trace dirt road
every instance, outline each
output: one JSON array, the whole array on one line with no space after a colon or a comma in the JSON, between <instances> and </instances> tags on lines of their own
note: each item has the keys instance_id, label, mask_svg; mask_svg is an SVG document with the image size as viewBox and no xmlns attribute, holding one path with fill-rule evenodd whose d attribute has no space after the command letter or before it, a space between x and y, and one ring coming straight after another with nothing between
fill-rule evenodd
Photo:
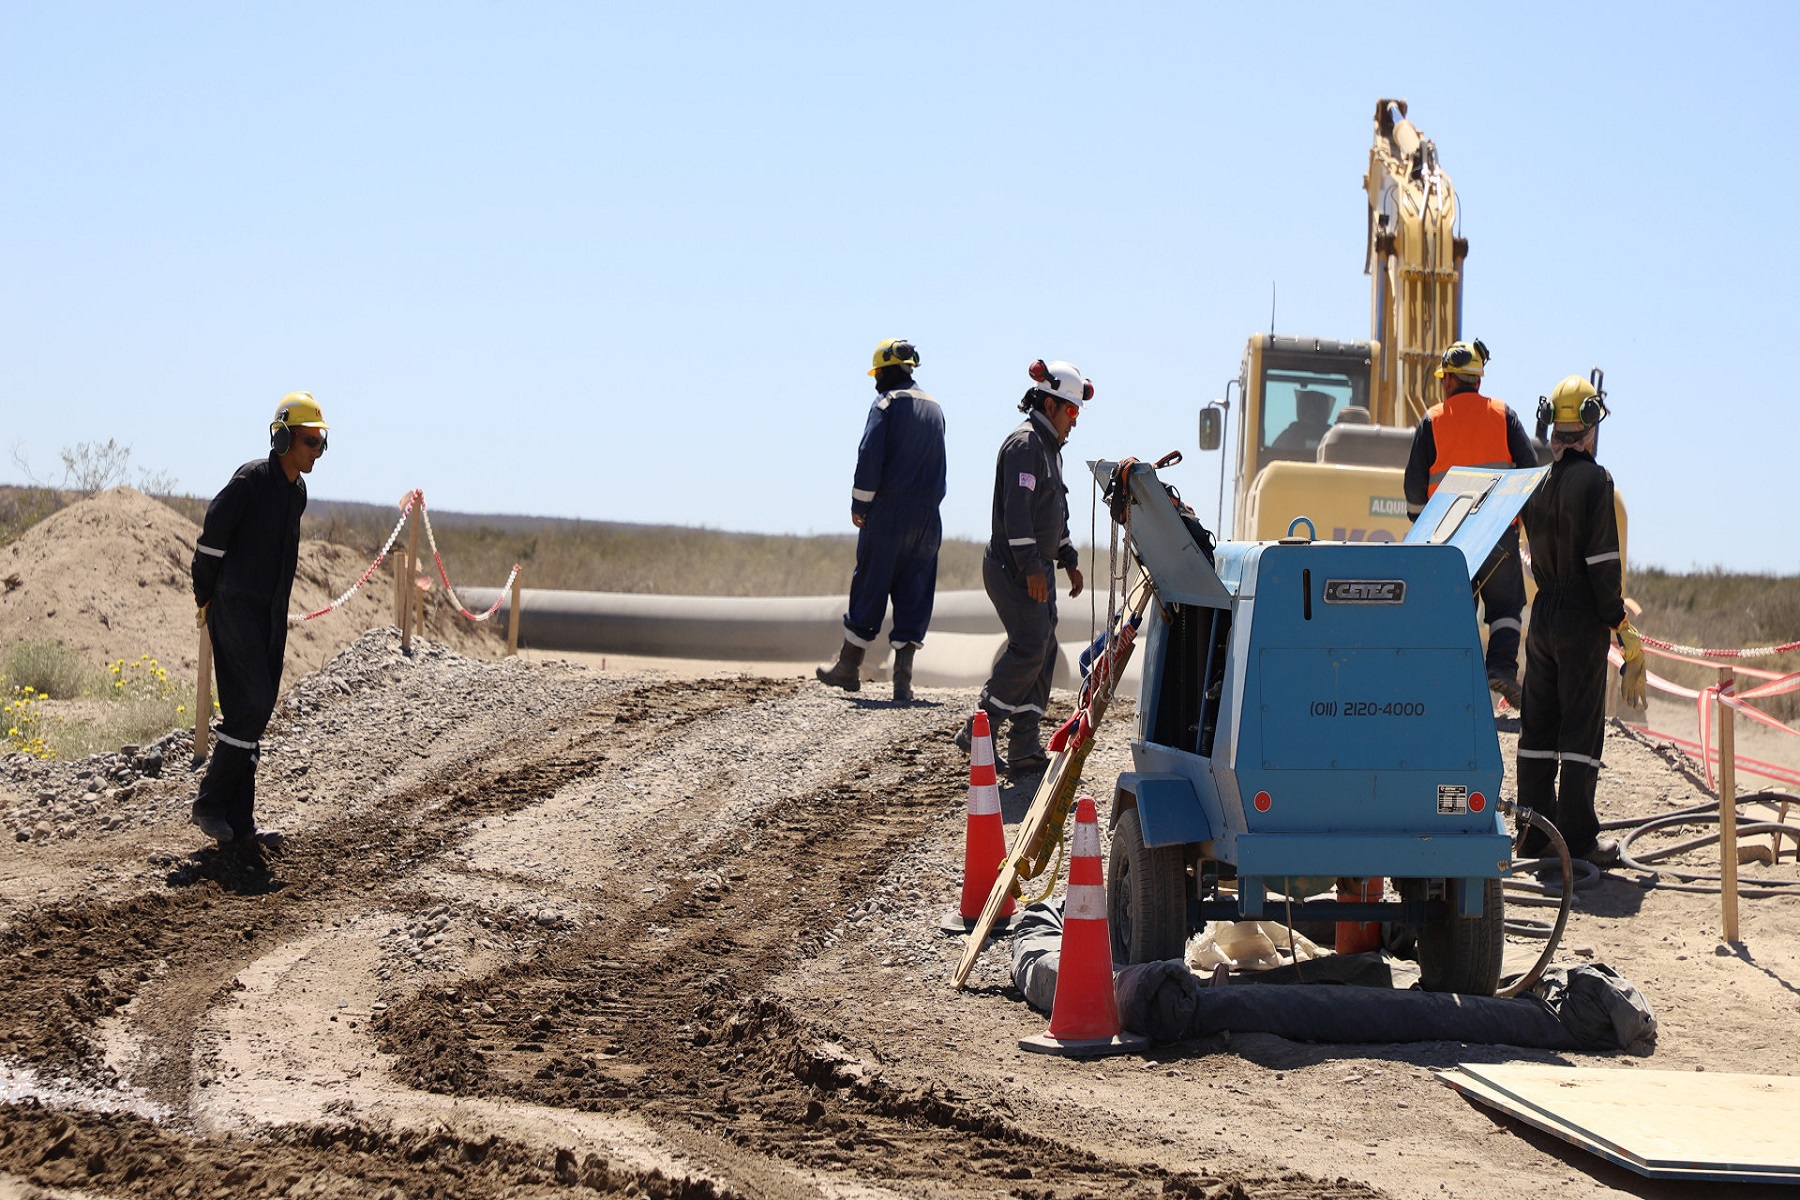
<instances>
[{"instance_id":1,"label":"dirt road","mask_svg":"<svg viewBox=\"0 0 1800 1200\"><path fill-rule=\"evenodd\" d=\"M1044 1027L1011 987L1005 950L990 948L963 993L946 983L960 945L936 932L959 887L966 764L949 742L967 696L928 690L911 709L790 680L602 672L559 663L479 662L430 644L409 660L387 631L371 633L291 690L266 742L258 816L289 834L284 851L261 860L210 850L184 819L193 784L182 742L84 763L0 765L0 998L0 1196L526 1196L598 1194L697 1197L1151 1196L1364 1197L1676 1195L1478 1109L1430 1077L1437 1066L1513 1060L1786 1073L1794 1066L1783 1035L1800 1003L1800 911L1792 899L1745 901L1742 945L1717 943L1717 899L1611 878L1581 896L1562 958L1606 960L1644 988L1663 1023L1657 1056L1624 1061L1448 1043L1333 1047L1249 1035L1160 1046L1148 1055L1085 1064L1019 1053L1016 1040ZM1610 814L1645 814L1699 801L1693 782L1654 749L1622 735L1609 739L1603 797ZM1127 705L1090 761L1089 782L1103 797L1126 758ZM1007 820L1019 818L1030 796L1006 789Z\"/></svg>"}]
</instances>

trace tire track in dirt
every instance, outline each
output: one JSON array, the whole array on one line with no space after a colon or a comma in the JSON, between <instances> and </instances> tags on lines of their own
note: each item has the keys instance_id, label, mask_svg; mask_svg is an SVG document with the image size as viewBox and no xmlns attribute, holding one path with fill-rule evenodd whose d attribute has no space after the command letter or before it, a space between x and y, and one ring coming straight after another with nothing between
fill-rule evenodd
<instances>
[{"instance_id":1,"label":"tire track in dirt","mask_svg":"<svg viewBox=\"0 0 1800 1200\"><path fill-rule=\"evenodd\" d=\"M1298 1176L1257 1179L1171 1172L1057 1142L944 1088L889 1083L840 1048L850 1038L799 1013L765 989L771 977L824 947L850 906L942 817L945 798L960 793L967 764L947 749L946 728L864 754L847 733L826 741L828 761L798 796L745 788L730 762L698 775L695 794L674 806L671 822L642 837L655 862L629 881L677 881L616 900L623 917L558 935L537 952L486 975L427 988L378 1017L384 1049L398 1057L397 1083L448 1094L629 1117L657 1130L712 1176L711 1181L620 1167L600 1153L577 1155L488 1133L319 1124L260 1130L255 1138L205 1138L123 1113L55 1113L17 1105L0 1124L0 1168L43 1182L155 1196L180 1188L284 1191L297 1176L319 1195L528 1195L572 1189L659 1196L1010 1195L1254 1195L1309 1200L1378 1195L1367 1188ZM177 1114L185 1113L196 1028L245 967L278 946L375 907L415 908L440 897L421 889L419 868L437 861L486 817L520 812L567 788L619 783L625 762L667 760L756 703L791 698L794 685L720 680L651 684L558 711L484 750L461 749L422 770L406 755L388 756L390 785L359 780L381 803L308 829L293 853L267 864L204 851L176 869L169 891L43 910L17 925L0 948L0 988L27 1001L0 1021L10 1058L102 1079L95 1026L133 998L132 1021L162 1057L142 1081Z\"/></svg>"},{"instance_id":2,"label":"tire track in dirt","mask_svg":"<svg viewBox=\"0 0 1800 1200\"><path fill-rule=\"evenodd\" d=\"M948 727L930 738L886 747L878 758L849 766L837 782L759 810L736 837L697 843L688 866L698 882L638 912L635 935L616 942L608 931L586 931L527 961L390 1009L375 1022L385 1050L399 1057L398 1075L413 1086L453 1094L506 1097L559 1108L635 1114L677 1140L685 1127L703 1155L720 1141L750 1154L852 1181L880 1180L901 1192L923 1195L1168 1195L1221 1197L1235 1194L1316 1199L1380 1195L1361 1185L1294 1176L1233 1180L1118 1162L1030 1133L992 1109L930 1088L894 1087L846 1056L833 1030L804 1019L762 987L772 976L816 951L874 876L921 838L963 781L967 763L946 751Z\"/></svg>"},{"instance_id":3,"label":"tire track in dirt","mask_svg":"<svg viewBox=\"0 0 1800 1200\"><path fill-rule=\"evenodd\" d=\"M8 1061L109 1086L116 1081L101 1060L96 1030L101 1021L133 1001L141 1032L154 1047L156 1065L134 1082L176 1113L183 1109L195 1024L261 947L369 906L380 892L406 891L406 871L466 836L471 819L517 811L601 767L610 757L651 754L658 741L709 715L792 692L792 684L741 681L647 683L563 719L554 738L537 728L437 764L376 807L309 829L295 852L267 859L236 851L202 850L175 868L168 889L112 901L53 905L16 920L0 945L0 1052ZM0 1133L0 1171L29 1168L67 1156L56 1144L74 1145L86 1133L103 1145L91 1166L109 1159L106 1130L148 1123L126 1114L61 1113L46 1116L57 1131L47 1144L14 1136L14 1118L33 1109L15 1105ZM235 1160L235 1151L197 1140L175 1156L176 1164ZM588 1162L559 1172L571 1179L602 1179L608 1168ZM622 1188L641 1186L650 1174L612 1171ZM674 1189L649 1194L716 1194ZM124 1172L107 1170L104 1177L124 1180Z\"/></svg>"}]
</instances>

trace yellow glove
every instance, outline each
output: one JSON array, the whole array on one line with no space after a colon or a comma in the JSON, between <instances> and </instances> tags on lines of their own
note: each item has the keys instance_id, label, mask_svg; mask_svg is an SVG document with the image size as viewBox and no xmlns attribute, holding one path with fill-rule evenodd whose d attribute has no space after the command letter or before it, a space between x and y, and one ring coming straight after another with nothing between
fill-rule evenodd
<instances>
[{"instance_id":1,"label":"yellow glove","mask_svg":"<svg viewBox=\"0 0 1800 1200\"><path fill-rule=\"evenodd\" d=\"M1623 664L1621 671L1621 698L1628 708L1647 710L1646 677L1646 667L1640 635L1627 617L1614 629L1620 641Z\"/></svg>"},{"instance_id":2,"label":"yellow glove","mask_svg":"<svg viewBox=\"0 0 1800 1200\"><path fill-rule=\"evenodd\" d=\"M210 606L210 601L197 608L195 625L197 629L202 629L206 627L208 611Z\"/></svg>"}]
</instances>

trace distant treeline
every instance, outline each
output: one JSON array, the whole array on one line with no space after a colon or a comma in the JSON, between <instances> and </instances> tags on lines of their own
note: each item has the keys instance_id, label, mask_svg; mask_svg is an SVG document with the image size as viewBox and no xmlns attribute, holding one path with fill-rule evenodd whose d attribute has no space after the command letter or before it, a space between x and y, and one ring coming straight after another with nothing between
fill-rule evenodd
<instances>
[{"instance_id":1,"label":"distant treeline","mask_svg":"<svg viewBox=\"0 0 1800 1200\"><path fill-rule=\"evenodd\" d=\"M1705 649L1733 649L1772 646L1800 640L1800 577L1729 573L1716 568L1679 575L1655 568L1630 569L1627 591L1644 610L1635 621L1641 632L1662 641ZM1676 683L1697 689L1717 683L1717 668L1686 665L1652 656L1649 669ZM1782 655L1741 660L1737 665L1785 673L1800 671L1800 651ZM1756 702L1765 711L1791 724L1800 713L1800 694L1789 694ZM1741 692L1761 681L1746 678L1737 685Z\"/></svg>"}]
</instances>

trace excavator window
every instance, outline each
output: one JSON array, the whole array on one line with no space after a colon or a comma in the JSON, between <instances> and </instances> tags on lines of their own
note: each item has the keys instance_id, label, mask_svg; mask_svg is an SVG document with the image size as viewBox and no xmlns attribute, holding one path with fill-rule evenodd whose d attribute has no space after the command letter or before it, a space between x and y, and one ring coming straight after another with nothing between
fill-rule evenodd
<instances>
[{"instance_id":1,"label":"excavator window","mask_svg":"<svg viewBox=\"0 0 1800 1200\"><path fill-rule=\"evenodd\" d=\"M1347 371L1302 370L1272 365L1265 370L1262 392L1263 409L1259 426L1262 432L1261 460L1315 461L1320 440L1347 408L1367 409L1367 380Z\"/></svg>"}]
</instances>

